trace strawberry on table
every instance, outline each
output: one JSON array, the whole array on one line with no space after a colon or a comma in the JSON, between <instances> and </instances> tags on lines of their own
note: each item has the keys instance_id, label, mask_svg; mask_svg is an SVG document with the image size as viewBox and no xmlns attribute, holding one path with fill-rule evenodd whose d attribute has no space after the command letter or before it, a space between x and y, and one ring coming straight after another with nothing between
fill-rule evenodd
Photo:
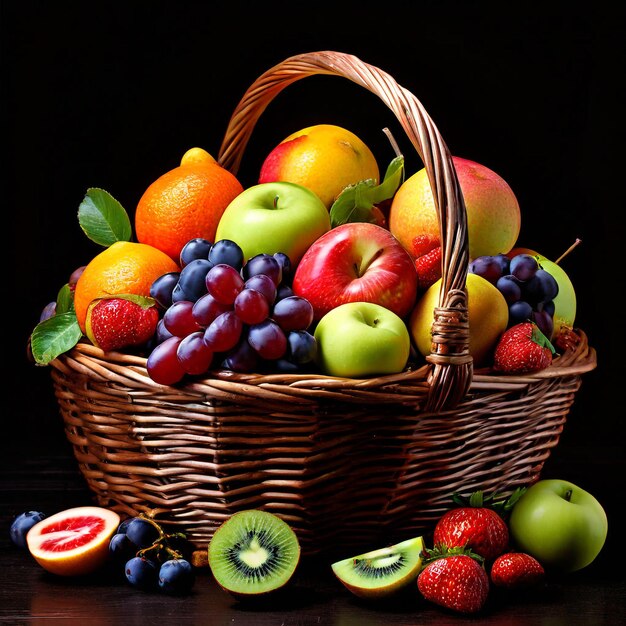
<instances>
[{"instance_id":1,"label":"strawberry on table","mask_svg":"<svg viewBox=\"0 0 626 626\"><path fill-rule=\"evenodd\" d=\"M453 500L458 506L450 510L441 517L435 526L433 540L435 545L443 544L450 548L459 546L470 548L486 560L492 560L507 550L509 541L509 534L507 525L503 518L521 495L521 490L517 490L508 500L496 500L495 494L486 498L481 491L474 492L468 499L458 494L453 494Z\"/></svg>"},{"instance_id":2,"label":"strawberry on table","mask_svg":"<svg viewBox=\"0 0 626 626\"><path fill-rule=\"evenodd\" d=\"M484 568L482 558L478 555L464 548L447 548L443 545L426 552L425 566L419 575L417 583L420 592L425 599L443 607L462 613L475 613L481 610L486 602L489 590L489 580Z\"/></svg>"},{"instance_id":3,"label":"strawberry on table","mask_svg":"<svg viewBox=\"0 0 626 626\"><path fill-rule=\"evenodd\" d=\"M504 332L496 346L494 357L494 369L501 372L517 374L537 372L550 366L555 350L549 340L541 331L535 323L529 321L516 324Z\"/></svg>"},{"instance_id":4,"label":"strawberry on table","mask_svg":"<svg viewBox=\"0 0 626 626\"><path fill-rule=\"evenodd\" d=\"M518 553L510 552L501 555L496 559L492 565L490 573L491 582L496 586L508 589L515 589L533 587L544 581L545 573L543 566L533 557L525 553Z\"/></svg>"}]
</instances>

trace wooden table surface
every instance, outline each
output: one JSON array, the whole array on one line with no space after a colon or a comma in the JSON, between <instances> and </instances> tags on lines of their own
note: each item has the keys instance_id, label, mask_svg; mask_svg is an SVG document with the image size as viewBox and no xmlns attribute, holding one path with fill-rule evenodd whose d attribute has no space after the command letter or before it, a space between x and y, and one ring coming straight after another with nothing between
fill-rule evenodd
<instances>
[{"instance_id":1,"label":"wooden table surface","mask_svg":"<svg viewBox=\"0 0 626 626\"><path fill-rule=\"evenodd\" d=\"M582 624L589 625L626 623L626 587L618 531L623 525L618 516L618 485L625 473L620 444L604 446L600 455L596 451L563 444L547 463L543 474L554 477L561 476L584 485L603 502L609 516L609 538L600 556L584 570L567 576L549 576L544 586L532 593L514 597L493 592L482 614L472 617L455 614L426 603L415 590L400 598L380 603L366 603L349 594L334 577L325 557L311 557L301 561L288 594L264 606L250 607L237 602L215 584L208 569L199 570L193 592L184 598L140 591L106 574L78 580L62 579L46 573L25 552L12 545L8 536L9 525L16 514L33 509L51 512L90 503L90 496L70 452L59 442L49 441L40 448L31 448L26 456L18 448L4 453L0 461L0 528L0 545L3 557L0 573L0 624L133 624L280 625L302 626L315 624L372 626L380 624L454 624L466 622L485 624Z\"/></svg>"}]
</instances>

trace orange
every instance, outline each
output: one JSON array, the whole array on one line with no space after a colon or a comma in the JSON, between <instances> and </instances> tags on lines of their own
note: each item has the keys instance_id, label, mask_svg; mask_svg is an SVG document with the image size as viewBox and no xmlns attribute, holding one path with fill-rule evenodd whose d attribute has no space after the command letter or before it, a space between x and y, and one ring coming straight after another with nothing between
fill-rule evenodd
<instances>
[{"instance_id":1,"label":"orange","mask_svg":"<svg viewBox=\"0 0 626 626\"><path fill-rule=\"evenodd\" d=\"M288 136L269 153L262 166L259 179L260 183L279 181L293 182L308 188L318 195L328 209L344 188L367 179L373 179L379 183L379 170L375 157L369 148L360 138L350 131L335 125L321 124L302 129Z\"/></svg>"},{"instance_id":2,"label":"orange","mask_svg":"<svg viewBox=\"0 0 626 626\"><path fill-rule=\"evenodd\" d=\"M95 256L87 265L77 282L74 294L74 303L77 319L81 330L85 333L85 322L88 306L94 299L117 294L132 294L150 296L150 288L154 280L165 273L179 271L178 265L165 253L150 245L132 242L118 241Z\"/></svg>"},{"instance_id":3,"label":"orange","mask_svg":"<svg viewBox=\"0 0 626 626\"><path fill-rule=\"evenodd\" d=\"M213 243L218 222L227 206L243 189L242 185L232 173L207 158L196 159L188 157L183 164L165 173L149 186L139 201L135 215L135 232L139 242L151 245L161 250L178 263L181 249L192 238L205 238Z\"/></svg>"}]
</instances>

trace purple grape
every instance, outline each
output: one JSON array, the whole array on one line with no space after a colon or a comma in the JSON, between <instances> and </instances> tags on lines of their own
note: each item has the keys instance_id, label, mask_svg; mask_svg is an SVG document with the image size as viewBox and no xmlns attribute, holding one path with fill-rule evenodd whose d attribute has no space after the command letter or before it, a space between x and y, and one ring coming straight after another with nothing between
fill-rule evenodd
<instances>
[{"instance_id":1,"label":"purple grape","mask_svg":"<svg viewBox=\"0 0 626 626\"><path fill-rule=\"evenodd\" d=\"M493 257L500 267L500 271L502 276L510 274L510 258L506 254L500 253Z\"/></svg>"},{"instance_id":2,"label":"purple grape","mask_svg":"<svg viewBox=\"0 0 626 626\"><path fill-rule=\"evenodd\" d=\"M250 344L254 349L263 359L270 360L278 359L285 355L287 348L287 340L283 331L275 321L269 319L250 327L248 333L248 340Z\"/></svg>"},{"instance_id":3,"label":"purple grape","mask_svg":"<svg viewBox=\"0 0 626 626\"><path fill-rule=\"evenodd\" d=\"M559 289L558 284L554 277L545 270L539 268L533 277L526 283L524 290L525 295L528 301L532 303L540 303L554 300L558 293Z\"/></svg>"},{"instance_id":4,"label":"purple grape","mask_svg":"<svg viewBox=\"0 0 626 626\"><path fill-rule=\"evenodd\" d=\"M314 336L305 330L290 331L287 336L288 346L288 359L294 363L300 365L313 362L317 353L317 343Z\"/></svg>"},{"instance_id":5,"label":"purple grape","mask_svg":"<svg viewBox=\"0 0 626 626\"><path fill-rule=\"evenodd\" d=\"M532 317L533 310L530 304L523 300L519 300L509 305L509 320L508 325L512 326L522 322L530 320Z\"/></svg>"},{"instance_id":6,"label":"purple grape","mask_svg":"<svg viewBox=\"0 0 626 626\"><path fill-rule=\"evenodd\" d=\"M275 301L277 302L284 299L289 297L295 295L293 291L292 287L285 283L281 283L277 288Z\"/></svg>"},{"instance_id":7,"label":"purple grape","mask_svg":"<svg viewBox=\"0 0 626 626\"><path fill-rule=\"evenodd\" d=\"M204 340L204 331L197 331L182 339L177 349L177 357L186 373L192 375L200 375L206 373L210 368L213 358L213 352Z\"/></svg>"},{"instance_id":8,"label":"purple grape","mask_svg":"<svg viewBox=\"0 0 626 626\"><path fill-rule=\"evenodd\" d=\"M297 330L306 330L313 323L314 313L313 307L307 299L299 296L291 296L278 301L275 305L272 312L272 318L285 332Z\"/></svg>"},{"instance_id":9,"label":"purple grape","mask_svg":"<svg viewBox=\"0 0 626 626\"><path fill-rule=\"evenodd\" d=\"M234 311L230 310L220 315L209 325L204 334L204 342L215 352L225 352L237 345L241 336L243 327L242 321L239 319Z\"/></svg>"},{"instance_id":10,"label":"purple grape","mask_svg":"<svg viewBox=\"0 0 626 626\"><path fill-rule=\"evenodd\" d=\"M554 301L550 300L550 301L539 303L537 306L537 310L545 311L552 317L554 316L555 310L555 306Z\"/></svg>"},{"instance_id":11,"label":"purple grape","mask_svg":"<svg viewBox=\"0 0 626 626\"><path fill-rule=\"evenodd\" d=\"M208 258L214 265L223 264L229 265L238 271L242 269L244 261L244 254L240 246L235 242L227 239L223 239L213 244L209 253Z\"/></svg>"},{"instance_id":12,"label":"purple grape","mask_svg":"<svg viewBox=\"0 0 626 626\"><path fill-rule=\"evenodd\" d=\"M512 275L506 275L499 278L496 284L497 289L501 292L505 299L509 304L517 301L521 299L522 290L521 290L518 279Z\"/></svg>"},{"instance_id":13,"label":"purple grape","mask_svg":"<svg viewBox=\"0 0 626 626\"><path fill-rule=\"evenodd\" d=\"M181 286L177 283L172 292L172 304L181 301L191 301L190 297L186 294Z\"/></svg>"},{"instance_id":14,"label":"purple grape","mask_svg":"<svg viewBox=\"0 0 626 626\"><path fill-rule=\"evenodd\" d=\"M523 281L528 281L533 277L539 268L539 266L536 258L528 254L522 253L524 254L519 254L513 257L510 262L510 273L520 280Z\"/></svg>"},{"instance_id":15,"label":"purple grape","mask_svg":"<svg viewBox=\"0 0 626 626\"><path fill-rule=\"evenodd\" d=\"M263 294L270 305L274 303L277 296L277 288L272 279L264 274L259 274L253 276L246 280L244 287L246 289L253 289Z\"/></svg>"},{"instance_id":16,"label":"purple grape","mask_svg":"<svg viewBox=\"0 0 626 626\"><path fill-rule=\"evenodd\" d=\"M27 548L26 536L28 532L34 525L43 520L46 516L45 514L39 511L30 511L19 514L17 517L15 517L11 524L9 534L12 541L18 547L25 549Z\"/></svg>"},{"instance_id":17,"label":"purple grape","mask_svg":"<svg viewBox=\"0 0 626 626\"><path fill-rule=\"evenodd\" d=\"M162 309L167 309L172 303L173 292L178 282L180 276L180 272L169 272L157 278L152 284L150 290L150 295Z\"/></svg>"},{"instance_id":18,"label":"purple grape","mask_svg":"<svg viewBox=\"0 0 626 626\"><path fill-rule=\"evenodd\" d=\"M179 285L187 296L188 300L195 302L203 295L207 292L206 278L209 271L212 269L213 265L208 259L194 259L187 264L182 270L178 281Z\"/></svg>"},{"instance_id":19,"label":"purple grape","mask_svg":"<svg viewBox=\"0 0 626 626\"><path fill-rule=\"evenodd\" d=\"M206 275L206 286L210 294L219 302L223 304L232 305L238 295L244 287L244 281L239 272L234 268L225 264L220 264L213 267Z\"/></svg>"},{"instance_id":20,"label":"purple grape","mask_svg":"<svg viewBox=\"0 0 626 626\"><path fill-rule=\"evenodd\" d=\"M553 332L554 325L552 317L547 311L543 310L541 311L533 311L532 315L532 319L542 332L548 339L551 339Z\"/></svg>"},{"instance_id":21,"label":"purple grape","mask_svg":"<svg viewBox=\"0 0 626 626\"><path fill-rule=\"evenodd\" d=\"M133 544L139 548L146 548L150 546L156 541L159 536L159 533L155 526L146 520L140 517L134 517L129 523L126 529L126 534L128 538Z\"/></svg>"},{"instance_id":22,"label":"purple grape","mask_svg":"<svg viewBox=\"0 0 626 626\"><path fill-rule=\"evenodd\" d=\"M281 266L282 274L282 282L285 284L290 285L293 277L292 274L292 266L290 258L286 254L281 252L277 252L272 256L278 261Z\"/></svg>"},{"instance_id":23,"label":"purple grape","mask_svg":"<svg viewBox=\"0 0 626 626\"><path fill-rule=\"evenodd\" d=\"M173 337L172 333L167 330L164 323L163 319L160 319L157 324L155 335L155 340L157 345L163 342L167 339Z\"/></svg>"},{"instance_id":24,"label":"purple grape","mask_svg":"<svg viewBox=\"0 0 626 626\"><path fill-rule=\"evenodd\" d=\"M195 238L188 241L182 249L180 253L180 266L183 268L192 261L198 259L208 260L210 250L212 246L211 242L204 238Z\"/></svg>"},{"instance_id":25,"label":"purple grape","mask_svg":"<svg viewBox=\"0 0 626 626\"><path fill-rule=\"evenodd\" d=\"M251 258L244 266L242 272L245 279L249 278L256 275L261 274L268 276L273 282L276 287L281 283L282 277L282 266L278 259L269 254L261 253Z\"/></svg>"},{"instance_id":26,"label":"purple grape","mask_svg":"<svg viewBox=\"0 0 626 626\"><path fill-rule=\"evenodd\" d=\"M270 306L264 295L259 291L252 289L243 289L237 296L234 303L234 310L238 317L246 324L254 324L259 323L266 319L269 315L270 310Z\"/></svg>"},{"instance_id":27,"label":"purple grape","mask_svg":"<svg viewBox=\"0 0 626 626\"><path fill-rule=\"evenodd\" d=\"M194 319L201 327L206 328L221 314L231 309L230 305L219 303L211 294L207 293L194 303L192 310L192 315Z\"/></svg>"},{"instance_id":28,"label":"purple grape","mask_svg":"<svg viewBox=\"0 0 626 626\"><path fill-rule=\"evenodd\" d=\"M194 302L183 300L172 304L165 312L163 316L163 322L165 327L171 334L181 338L186 336L201 329L193 316L193 312Z\"/></svg>"},{"instance_id":29,"label":"purple grape","mask_svg":"<svg viewBox=\"0 0 626 626\"><path fill-rule=\"evenodd\" d=\"M42 322L53 317L56 313L56 301L50 301L42 310L39 318L39 322Z\"/></svg>"},{"instance_id":30,"label":"purple grape","mask_svg":"<svg viewBox=\"0 0 626 626\"><path fill-rule=\"evenodd\" d=\"M258 355L249 343L246 336L242 336L237 345L226 353L221 366L235 372L246 373L253 372L257 367L259 359Z\"/></svg>"},{"instance_id":31,"label":"purple grape","mask_svg":"<svg viewBox=\"0 0 626 626\"><path fill-rule=\"evenodd\" d=\"M485 255L476 258L470 263L469 272L480 276L495 285L497 281L501 276L501 265L497 259L493 256Z\"/></svg>"}]
</instances>

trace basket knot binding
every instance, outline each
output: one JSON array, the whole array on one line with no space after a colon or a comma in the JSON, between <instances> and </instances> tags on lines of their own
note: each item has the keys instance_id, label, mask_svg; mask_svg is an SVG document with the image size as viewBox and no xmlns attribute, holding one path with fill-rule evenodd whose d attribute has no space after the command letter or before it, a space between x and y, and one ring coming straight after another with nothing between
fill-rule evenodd
<instances>
[{"instance_id":1,"label":"basket knot binding","mask_svg":"<svg viewBox=\"0 0 626 626\"><path fill-rule=\"evenodd\" d=\"M466 290L453 289L448 292L445 304L435 308L432 330L431 354L426 357L427 361L433 365L428 381L430 390L426 404L426 410L436 412L448 407L453 407L464 398L468 391L472 380L473 360L469 352L469 320ZM456 370L455 375L451 375L451 369Z\"/></svg>"}]
</instances>

